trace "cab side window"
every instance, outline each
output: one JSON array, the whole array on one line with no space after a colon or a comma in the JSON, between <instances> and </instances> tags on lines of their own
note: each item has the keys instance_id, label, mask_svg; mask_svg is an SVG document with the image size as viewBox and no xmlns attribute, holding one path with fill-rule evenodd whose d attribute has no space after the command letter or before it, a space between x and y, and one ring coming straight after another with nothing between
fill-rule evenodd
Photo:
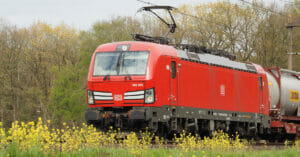
<instances>
[{"instance_id":1,"label":"cab side window","mask_svg":"<svg viewBox=\"0 0 300 157\"><path fill-rule=\"evenodd\" d=\"M171 76L173 79L176 78L176 62L175 61L171 61Z\"/></svg>"}]
</instances>

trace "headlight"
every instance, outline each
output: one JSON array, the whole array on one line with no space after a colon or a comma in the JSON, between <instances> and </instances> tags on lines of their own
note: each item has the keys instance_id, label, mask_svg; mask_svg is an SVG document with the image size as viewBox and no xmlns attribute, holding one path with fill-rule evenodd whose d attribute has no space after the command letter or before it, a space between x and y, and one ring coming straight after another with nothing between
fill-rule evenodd
<instances>
[{"instance_id":1,"label":"headlight","mask_svg":"<svg viewBox=\"0 0 300 157\"><path fill-rule=\"evenodd\" d=\"M154 103L155 100L154 95L154 88L149 89L145 90L145 103L150 104L150 103Z\"/></svg>"},{"instance_id":2,"label":"headlight","mask_svg":"<svg viewBox=\"0 0 300 157\"><path fill-rule=\"evenodd\" d=\"M88 104L94 104L93 92L89 90L88 91Z\"/></svg>"}]
</instances>

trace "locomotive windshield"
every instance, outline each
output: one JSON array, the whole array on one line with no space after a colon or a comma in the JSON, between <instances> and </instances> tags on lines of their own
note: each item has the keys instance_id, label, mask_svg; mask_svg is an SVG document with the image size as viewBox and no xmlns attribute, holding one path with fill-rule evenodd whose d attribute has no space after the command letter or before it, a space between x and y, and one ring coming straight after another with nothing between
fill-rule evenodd
<instances>
[{"instance_id":1,"label":"locomotive windshield","mask_svg":"<svg viewBox=\"0 0 300 157\"><path fill-rule=\"evenodd\" d=\"M125 52L106 52L96 53L94 67L93 75L96 76L101 76L110 75L114 76L119 75L145 75L146 73L149 52L145 51L129 51Z\"/></svg>"}]
</instances>

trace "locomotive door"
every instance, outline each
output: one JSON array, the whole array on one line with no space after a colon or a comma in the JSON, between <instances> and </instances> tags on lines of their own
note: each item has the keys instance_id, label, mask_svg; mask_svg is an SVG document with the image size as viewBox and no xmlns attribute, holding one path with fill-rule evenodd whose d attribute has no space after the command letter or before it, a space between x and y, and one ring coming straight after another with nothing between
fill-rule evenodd
<instances>
[{"instance_id":1,"label":"locomotive door","mask_svg":"<svg viewBox=\"0 0 300 157\"><path fill-rule=\"evenodd\" d=\"M264 113L264 103L263 105L264 101L263 98L264 98L263 94L264 96L263 84L263 80L261 75L259 75L258 79L259 93L258 91L259 95L258 97L259 99L259 113Z\"/></svg>"},{"instance_id":2,"label":"locomotive door","mask_svg":"<svg viewBox=\"0 0 300 157\"><path fill-rule=\"evenodd\" d=\"M170 74L171 72L170 81L170 104L173 105L177 105L178 97L178 85L177 66L178 63L177 62L175 59L171 59L170 66Z\"/></svg>"}]
</instances>

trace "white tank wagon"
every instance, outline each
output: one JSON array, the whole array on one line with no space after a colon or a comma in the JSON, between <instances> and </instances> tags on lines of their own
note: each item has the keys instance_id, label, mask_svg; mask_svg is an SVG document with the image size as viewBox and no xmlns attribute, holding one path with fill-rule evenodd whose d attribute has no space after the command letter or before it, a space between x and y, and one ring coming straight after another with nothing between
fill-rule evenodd
<instances>
[{"instance_id":1,"label":"white tank wagon","mask_svg":"<svg viewBox=\"0 0 300 157\"><path fill-rule=\"evenodd\" d=\"M300 116L300 73L298 72L287 70L285 69L273 68L267 70L267 76L269 89L270 101L270 108L275 111L278 110L280 113L280 115L295 116Z\"/></svg>"}]
</instances>

